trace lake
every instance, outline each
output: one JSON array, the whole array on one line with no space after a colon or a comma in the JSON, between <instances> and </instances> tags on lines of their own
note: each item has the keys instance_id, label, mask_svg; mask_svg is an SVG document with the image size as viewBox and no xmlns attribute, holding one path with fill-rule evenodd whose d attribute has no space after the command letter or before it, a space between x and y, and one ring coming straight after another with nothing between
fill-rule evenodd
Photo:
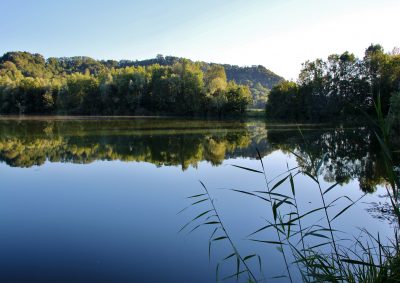
<instances>
[{"instance_id":1,"label":"lake","mask_svg":"<svg viewBox=\"0 0 400 283\"><path fill-rule=\"evenodd\" d=\"M284 177L287 169L309 171L307 160L322 161L318 176L324 190L337 182L337 186L325 196L331 201L342 195L355 200L365 196L334 221L335 228L349 235L360 235L360 228L367 228L370 233L380 233L381 237L391 236L391 216L383 213L386 201L378 144L372 139L373 135L365 126L331 125L302 125L270 123L258 120L244 122L189 120L162 118L9 117L2 117L0 121L0 282L216 282L216 265L221 278L236 272L236 261L232 258L221 261L233 251L230 243L224 239L213 241L209 255L209 239L214 229L213 223L203 225L191 232L203 217L199 218L180 231L191 220L210 207L210 202L200 197L187 198L205 192L200 182L206 186L227 232L239 252L244 256L257 253L262 261L262 273L255 256L247 262L258 276L268 278L285 274L285 265L276 246L250 240L272 239L275 233L266 229L251 236L247 236L274 219L268 201L241 192L263 191L266 187L264 175L234 166L263 170L256 150L261 154L267 177L272 185ZM300 208L304 213L320 205L321 199L314 182L307 175L300 173L295 176L296 197ZM341 198L335 204L333 215L348 204L348 198ZM282 191L290 190L290 181L282 182ZM288 282L287 276L273 279L277 282ZM318 222L319 216L310 221ZM235 277L226 280L235 282ZM197 200L201 202L190 207Z\"/></svg>"}]
</instances>

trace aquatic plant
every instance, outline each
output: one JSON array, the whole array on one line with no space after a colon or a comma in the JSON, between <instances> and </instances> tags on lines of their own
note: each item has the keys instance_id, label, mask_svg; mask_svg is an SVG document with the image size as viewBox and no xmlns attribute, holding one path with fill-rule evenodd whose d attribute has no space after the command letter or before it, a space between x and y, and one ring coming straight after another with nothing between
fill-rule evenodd
<instances>
[{"instance_id":1,"label":"aquatic plant","mask_svg":"<svg viewBox=\"0 0 400 283\"><path fill-rule=\"evenodd\" d=\"M292 152L304 166L291 168L287 165L287 170L275 178L268 179L261 154L257 151L260 169L231 165L239 169L248 171L264 178L265 184L264 190L254 191L231 189L231 191L262 200L271 210L272 219L266 219L265 226L261 227L249 235L248 240L262 244L274 245L281 254L286 270L286 274L277 276L268 276L273 279L282 278L294 283L296 278L301 278L303 282L397 282L399 271L399 255L400 247L399 232L400 222L399 173L394 163L393 154L390 138L390 129L382 114L379 98L376 104L377 117L375 130L376 138L380 145L382 159L385 165L385 186L391 210L397 221L393 233L393 238L382 240L380 234L374 235L364 228L359 229L359 235L355 236L344 233L336 228L336 223L339 218L344 216L352 206L356 205L365 195L355 200L344 194L333 198L331 193L339 186L338 182L324 188L319 177L326 157L326 153L318 159L311 156L300 156L296 152ZM201 213L180 229L187 229L191 224L195 225L193 231L205 225L215 225L216 227L210 238L209 251L213 242L223 240L228 241L234 252L221 261L224 262L231 257L235 257L237 261L236 272L232 275L253 282L259 282L266 279L256 278L251 266L247 265L248 260L257 257L261 268L261 256L254 254L242 257L228 233L218 213L213 200L206 186L201 182L205 193L189 197L194 198L206 197L192 203L190 206L197 206L204 202L210 203L212 208ZM299 176L309 178L314 185L321 202L319 206L310 208L303 212L304 208L300 206L296 196L297 191L296 180ZM259 238L261 232L273 229L275 238ZM217 231L221 231L223 235L214 237ZM313 221L316 216L319 221ZM212 222L213 217L218 220Z\"/></svg>"}]
</instances>

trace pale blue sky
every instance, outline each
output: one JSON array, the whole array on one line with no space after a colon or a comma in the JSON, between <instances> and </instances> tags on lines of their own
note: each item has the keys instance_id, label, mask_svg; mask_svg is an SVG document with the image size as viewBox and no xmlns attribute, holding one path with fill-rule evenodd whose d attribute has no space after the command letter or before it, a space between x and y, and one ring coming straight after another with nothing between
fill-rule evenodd
<instances>
[{"instance_id":1,"label":"pale blue sky","mask_svg":"<svg viewBox=\"0 0 400 283\"><path fill-rule=\"evenodd\" d=\"M400 0L394 0L242 0L204 0L200 1L156 0L139 1L125 0L0 0L0 53L17 50L41 53L47 57L84 55L99 59L144 59L154 57L158 54L171 55L200 60L241 65L261 64L288 79L297 77L302 62L308 59L313 59L348 50L361 57L369 43L381 43L387 51L400 44L399 26Z\"/></svg>"}]
</instances>

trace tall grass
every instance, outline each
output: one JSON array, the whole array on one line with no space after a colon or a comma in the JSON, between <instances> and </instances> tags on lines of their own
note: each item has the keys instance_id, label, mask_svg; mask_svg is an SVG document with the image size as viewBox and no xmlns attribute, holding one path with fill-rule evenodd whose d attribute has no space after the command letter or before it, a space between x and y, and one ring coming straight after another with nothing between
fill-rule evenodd
<instances>
[{"instance_id":1,"label":"tall grass","mask_svg":"<svg viewBox=\"0 0 400 283\"><path fill-rule=\"evenodd\" d=\"M332 192L338 188L338 182L325 188L320 180L320 172L327 155L322 156L318 161L310 157L304 158L292 152L302 163L307 164L308 171L303 171L299 167L289 168L279 177L268 179L262 157L257 149L260 168L251 168L234 165L238 169L248 171L263 177L265 185L264 190L256 191L249 191L232 189L234 192L262 200L271 210L272 219L266 221L266 225L249 234L249 240L258 243L276 246L282 257L285 266L286 274L278 277L294 283L296 277L305 282L400 282L399 235L400 220L399 193L399 174L396 170L393 161L392 149L389 136L390 130L387 123L382 114L379 98L376 104L377 117L375 133L382 152L382 158L385 163L386 189L393 213L397 219L397 224L394 228L393 238L382 240L379 234L374 235L366 229L360 229L360 234L355 237L339 231L336 227L337 221L347 213L350 208L358 203L366 195L354 200L344 194L334 198ZM261 256L254 254L241 256L220 217L214 202L206 186L201 182L204 192L189 198L201 198L190 205L197 206L204 202L209 203L210 207L198 215L181 228L186 230L190 224L197 223L191 231L206 225L211 225L215 226L209 242L209 253L214 242L225 241L232 247L232 253L220 261L224 262L231 258L236 258L236 272L224 279L246 275L245 279L252 282L259 282L247 261L257 259L261 268ZM310 179L320 200L320 205L307 210L299 205L297 198L297 192L296 179L300 176ZM262 231L272 230L276 238L259 238ZM321 220L312 222L315 217Z\"/></svg>"}]
</instances>

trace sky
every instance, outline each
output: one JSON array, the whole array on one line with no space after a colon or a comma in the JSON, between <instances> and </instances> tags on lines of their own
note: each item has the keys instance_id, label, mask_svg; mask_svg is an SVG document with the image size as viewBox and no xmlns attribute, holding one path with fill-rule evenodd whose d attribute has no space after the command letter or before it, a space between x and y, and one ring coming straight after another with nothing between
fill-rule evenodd
<instances>
[{"instance_id":1,"label":"sky","mask_svg":"<svg viewBox=\"0 0 400 283\"><path fill-rule=\"evenodd\" d=\"M304 61L325 58L330 54L349 51L362 58L365 49L372 43L379 43L388 51L400 46L400 0L221 0L145 0L0 0L0 54L10 51L27 51L41 54L46 57L89 56L96 59L128 59L132 60L154 58L157 54L170 55L209 62L233 64L241 66L262 65L287 79L296 79Z\"/></svg>"}]
</instances>

